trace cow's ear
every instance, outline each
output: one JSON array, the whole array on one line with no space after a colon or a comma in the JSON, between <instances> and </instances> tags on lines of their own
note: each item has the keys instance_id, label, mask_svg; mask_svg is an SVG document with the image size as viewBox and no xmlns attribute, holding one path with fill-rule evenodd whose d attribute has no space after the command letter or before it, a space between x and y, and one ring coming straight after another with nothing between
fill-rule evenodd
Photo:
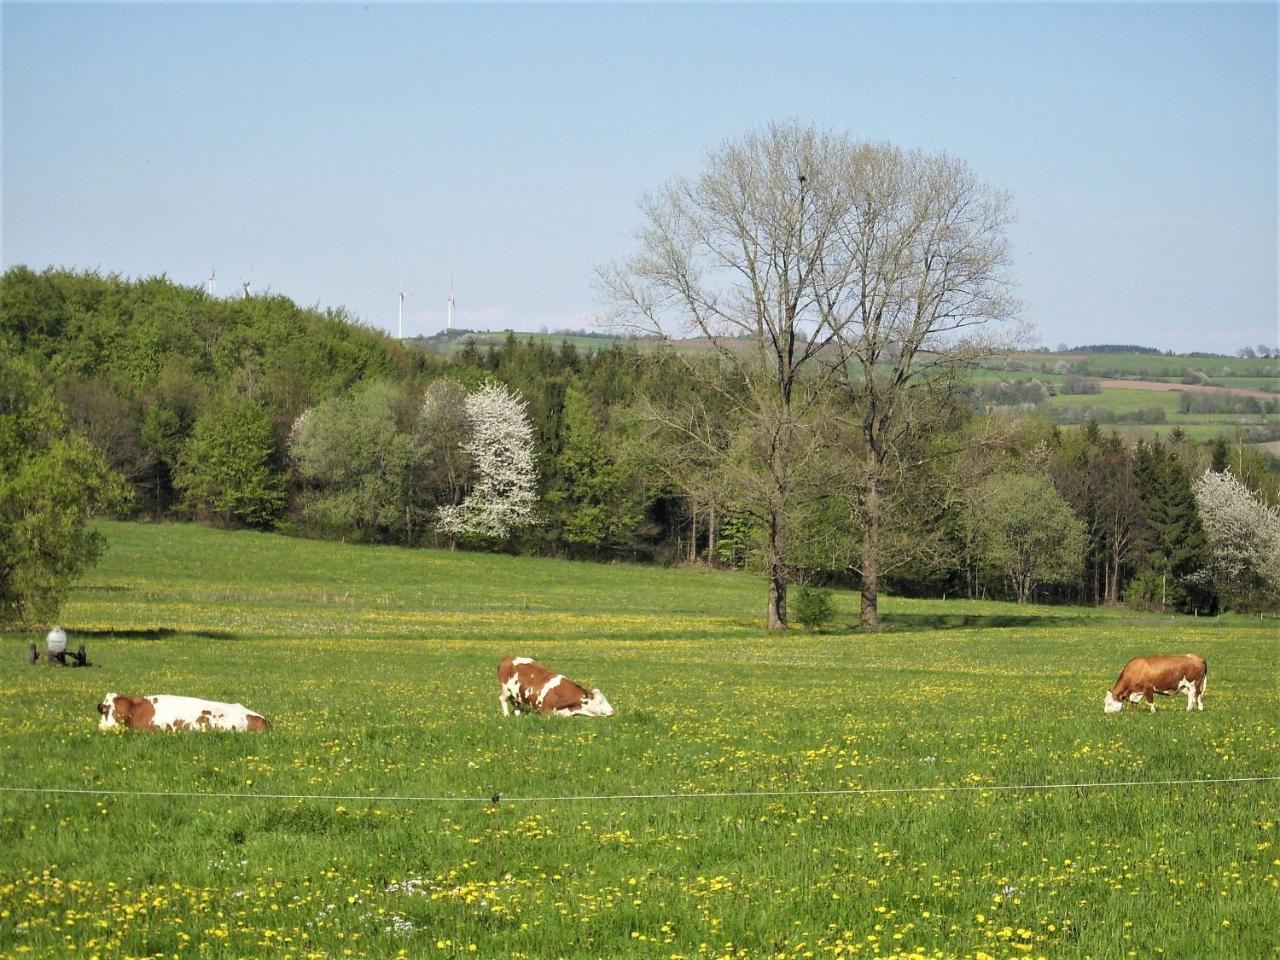
<instances>
[{"instance_id":1,"label":"cow's ear","mask_svg":"<svg viewBox=\"0 0 1280 960\"><path fill-rule=\"evenodd\" d=\"M97 707L97 712L101 715L105 716L108 712L109 708L105 702L100 702L96 705Z\"/></svg>"}]
</instances>

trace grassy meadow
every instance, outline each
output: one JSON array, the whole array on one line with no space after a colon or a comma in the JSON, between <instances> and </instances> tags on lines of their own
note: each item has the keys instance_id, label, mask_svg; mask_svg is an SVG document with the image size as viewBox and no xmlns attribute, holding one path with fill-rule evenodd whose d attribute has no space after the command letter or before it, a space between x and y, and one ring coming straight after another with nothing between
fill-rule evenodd
<instances>
[{"instance_id":1,"label":"grassy meadow","mask_svg":"<svg viewBox=\"0 0 1280 960\"><path fill-rule=\"evenodd\" d=\"M62 615L73 645L86 641L94 667L75 671L22 663L29 634L3 634L0 786L239 794L244 797L0 793L0 956L9 957L1043 957L1279 957L1280 783L1266 782L1009 791L1007 785L1249 777L1278 773L1277 621L1192 620L1070 608L888 599L885 634L853 633L855 596L838 597L842 626L826 634L763 634L763 587L744 573L614 566L333 544L187 526L103 523L110 551L74 592ZM274 721L268 735L99 733L95 705L106 692L185 694L244 702ZM495 664L506 653L530 654L607 695L619 712L613 719L502 718L496 698ZM1184 698L1161 699L1158 710L1102 714L1102 695L1130 655L1198 650L1210 665L1204 713L1186 714ZM772 790L771 796L676 797L672 794ZM819 796L799 791L857 789L903 791Z\"/></svg>"}]
</instances>

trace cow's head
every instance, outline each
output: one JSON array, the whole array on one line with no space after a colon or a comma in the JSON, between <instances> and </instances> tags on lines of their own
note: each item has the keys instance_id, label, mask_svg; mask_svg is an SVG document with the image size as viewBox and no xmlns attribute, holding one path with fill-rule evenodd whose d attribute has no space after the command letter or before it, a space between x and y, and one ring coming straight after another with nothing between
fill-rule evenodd
<instances>
[{"instance_id":1,"label":"cow's head","mask_svg":"<svg viewBox=\"0 0 1280 960\"><path fill-rule=\"evenodd\" d=\"M119 696L113 692L109 692L97 706L97 710L100 715L100 729L107 730L123 724L129 715L130 705L128 698Z\"/></svg>"},{"instance_id":2,"label":"cow's head","mask_svg":"<svg viewBox=\"0 0 1280 960\"><path fill-rule=\"evenodd\" d=\"M1104 712L1108 714L1118 712L1122 709L1124 704L1122 700L1117 700L1113 695L1112 691L1108 690L1104 698Z\"/></svg>"},{"instance_id":3,"label":"cow's head","mask_svg":"<svg viewBox=\"0 0 1280 960\"><path fill-rule=\"evenodd\" d=\"M592 688L580 709L581 715L609 717L614 715L615 711L603 694L598 688Z\"/></svg>"}]
</instances>

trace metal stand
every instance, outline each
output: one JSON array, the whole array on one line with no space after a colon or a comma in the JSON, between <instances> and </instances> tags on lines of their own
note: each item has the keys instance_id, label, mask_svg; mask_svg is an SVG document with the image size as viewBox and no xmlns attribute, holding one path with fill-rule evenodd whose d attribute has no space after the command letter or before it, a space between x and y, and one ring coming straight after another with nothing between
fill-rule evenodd
<instances>
[{"instance_id":1,"label":"metal stand","mask_svg":"<svg viewBox=\"0 0 1280 960\"><path fill-rule=\"evenodd\" d=\"M76 652L65 651L58 653L46 653L42 656L47 665L57 665L65 667L84 667L90 665L88 659L85 645L82 643ZM28 663L33 664L39 661L42 657L35 644L31 642L27 656Z\"/></svg>"}]
</instances>

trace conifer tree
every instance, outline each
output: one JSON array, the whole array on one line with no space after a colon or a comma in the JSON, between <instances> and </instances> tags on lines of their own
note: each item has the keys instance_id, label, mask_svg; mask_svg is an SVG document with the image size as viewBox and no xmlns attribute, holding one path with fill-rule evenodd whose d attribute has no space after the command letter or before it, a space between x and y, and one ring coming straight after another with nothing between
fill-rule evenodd
<instances>
[{"instance_id":1,"label":"conifer tree","mask_svg":"<svg viewBox=\"0 0 1280 960\"><path fill-rule=\"evenodd\" d=\"M1212 607L1212 593L1205 586L1187 581L1188 577L1208 564L1209 553L1188 471L1172 448L1157 441L1138 444L1135 473L1142 516L1142 532L1139 540L1140 566L1152 590L1158 579L1162 603L1184 610Z\"/></svg>"},{"instance_id":2,"label":"conifer tree","mask_svg":"<svg viewBox=\"0 0 1280 960\"><path fill-rule=\"evenodd\" d=\"M628 488L628 477L620 467L600 429L600 424L586 396L577 390L571 388L566 395L564 409L563 446L555 462L559 482L548 498L561 519L565 541L597 549L620 548L629 544L637 523L637 512Z\"/></svg>"}]
</instances>

